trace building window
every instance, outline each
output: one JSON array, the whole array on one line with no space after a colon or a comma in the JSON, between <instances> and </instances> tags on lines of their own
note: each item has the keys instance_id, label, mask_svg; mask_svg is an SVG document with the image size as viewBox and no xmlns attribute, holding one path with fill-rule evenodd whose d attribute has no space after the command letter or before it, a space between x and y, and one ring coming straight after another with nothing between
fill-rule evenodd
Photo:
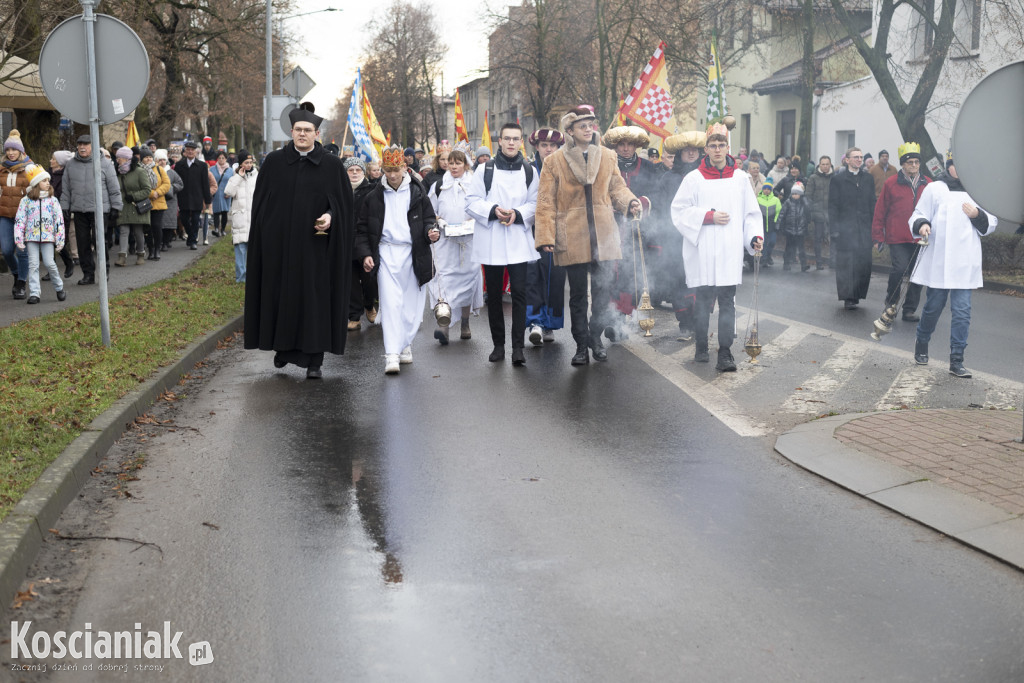
<instances>
[{"instance_id":1,"label":"building window","mask_svg":"<svg viewBox=\"0 0 1024 683\"><path fill-rule=\"evenodd\" d=\"M980 48L981 27L982 13L981 0L961 0L957 5L955 21L955 35L957 40L962 46L963 52L976 53Z\"/></svg>"},{"instance_id":2,"label":"building window","mask_svg":"<svg viewBox=\"0 0 1024 683\"><path fill-rule=\"evenodd\" d=\"M834 159L841 160L845 155L848 149L856 145L855 136L855 131L849 130L835 132L835 154ZM840 163L836 161L836 167Z\"/></svg>"},{"instance_id":3,"label":"building window","mask_svg":"<svg viewBox=\"0 0 1024 683\"><path fill-rule=\"evenodd\" d=\"M751 114L742 114L740 126L741 126L741 146L747 149L749 154L751 147L750 142Z\"/></svg>"},{"instance_id":4,"label":"building window","mask_svg":"<svg viewBox=\"0 0 1024 683\"><path fill-rule=\"evenodd\" d=\"M795 153L796 126L796 112L794 108L791 110L777 111L778 153L790 158Z\"/></svg>"}]
</instances>

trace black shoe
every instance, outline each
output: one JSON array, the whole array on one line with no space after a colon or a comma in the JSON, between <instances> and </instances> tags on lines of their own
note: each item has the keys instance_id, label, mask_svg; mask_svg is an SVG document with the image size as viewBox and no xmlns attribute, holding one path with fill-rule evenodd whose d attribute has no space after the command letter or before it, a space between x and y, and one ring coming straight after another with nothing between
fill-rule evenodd
<instances>
[{"instance_id":1,"label":"black shoe","mask_svg":"<svg viewBox=\"0 0 1024 683\"><path fill-rule=\"evenodd\" d=\"M27 300L27 304L37 304L40 302L40 298L37 296L29 296Z\"/></svg>"},{"instance_id":2,"label":"black shoe","mask_svg":"<svg viewBox=\"0 0 1024 683\"><path fill-rule=\"evenodd\" d=\"M571 360L571 365L577 366L589 364L589 353L587 345L578 343L576 352Z\"/></svg>"},{"instance_id":3,"label":"black shoe","mask_svg":"<svg viewBox=\"0 0 1024 683\"><path fill-rule=\"evenodd\" d=\"M701 363L705 363L709 362L709 353L708 348L706 342L703 346L699 345L696 347L694 361Z\"/></svg>"},{"instance_id":4,"label":"black shoe","mask_svg":"<svg viewBox=\"0 0 1024 683\"><path fill-rule=\"evenodd\" d=\"M25 299L27 295L26 290L26 282L23 280L16 280L15 284L12 290L12 295L13 299L18 300Z\"/></svg>"},{"instance_id":5,"label":"black shoe","mask_svg":"<svg viewBox=\"0 0 1024 683\"><path fill-rule=\"evenodd\" d=\"M844 306L845 310L854 310L858 308L858 300L852 299L848 299L844 301Z\"/></svg>"},{"instance_id":6,"label":"black shoe","mask_svg":"<svg viewBox=\"0 0 1024 683\"><path fill-rule=\"evenodd\" d=\"M590 345L593 357L595 361L603 362L607 360L607 353L603 347L600 336L592 337L592 341ZM606 328L605 333L607 335L607 331L612 328Z\"/></svg>"},{"instance_id":7,"label":"black shoe","mask_svg":"<svg viewBox=\"0 0 1024 683\"><path fill-rule=\"evenodd\" d=\"M273 361L274 367L279 369L284 368L288 363L282 359L279 354L275 353L275 356Z\"/></svg>"},{"instance_id":8,"label":"black shoe","mask_svg":"<svg viewBox=\"0 0 1024 683\"><path fill-rule=\"evenodd\" d=\"M920 322L920 316L913 312L907 312L905 310L902 316L902 320L906 322Z\"/></svg>"},{"instance_id":9,"label":"black shoe","mask_svg":"<svg viewBox=\"0 0 1024 683\"><path fill-rule=\"evenodd\" d=\"M49 281L51 280L49 272L45 272L41 277L40 280L43 281Z\"/></svg>"},{"instance_id":10,"label":"black shoe","mask_svg":"<svg viewBox=\"0 0 1024 683\"><path fill-rule=\"evenodd\" d=\"M971 372L963 366L963 354L950 354L950 363L949 370L950 374L960 378L971 378L972 376Z\"/></svg>"},{"instance_id":11,"label":"black shoe","mask_svg":"<svg viewBox=\"0 0 1024 683\"><path fill-rule=\"evenodd\" d=\"M318 379L322 378L322 373L320 367L311 367L307 369L306 375L307 379Z\"/></svg>"},{"instance_id":12,"label":"black shoe","mask_svg":"<svg viewBox=\"0 0 1024 683\"><path fill-rule=\"evenodd\" d=\"M914 355L915 362L919 365L925 365L929 363L928 350L928 345L926 342L916 341Z\"/></svg>"},{"instance_id":13,"label":"black shoe","mask_svg":"<svg viewBox=\"0 0 1024 683\"><path fill-rule=\"evenodd\" d=\"M499 362L504 360L505 352L504 345L495 345L494 348L488 358L489 362Z\"/></svg>"},{"instance_id":14,"label":"black shoe","mask_svg":"<svg viewBox=\"0 0 1024 683\"><path fill-rule=\"evenodd\" d=\"M442 346L447 346L449 343L449 338L447 334L439 329L434 331L434 338L438 340Z\"/></svg>"},{"instance_id":15,"label":"black shoe","mask_svg":"<svg viewBox=\"0 0 1024 683\"><path fill-rule=\"evenodd\" d=\"M513 347L511 357L511 359L513 366L521 366L525 365L526 361L525 355L522 347Z\"/></svg>"},{"instance_id":16,"label":"black shoe","mask_svg":"<svg viewBox=\"0 0 1024 683\"><path fill-rule=\"evenodd\" d=\"M77 266L78 265L80 265L80 259L78 258L74 258L73 260L73 264Z\"/></svg>"},{"instance_id":17,"label":"black shoe","mask_svg":"<svg viewBox=\"0 0 1024 683\"><path fill-rule=\"evenodd\" d=\"M720 347L718 351L718 358L716 366L716 370L723 372L734 372L737 370L737 366L729 348Z\"/></svg>"},{"instance_id":18,"label":"black shoe","mask_svg":"<svg viewBox=\"0 0 1024 683\"><path fill-rule=\"evenodd\" d=\"M810 266L806 264L805 264L801 266L801 272L807 272L810 268Z\"/></svg>"},{"instance_id":19,"label":"black shoe","mask_svg":"<svg viewBox=\"0 0 1024 683\"><path fill-rule=\"evenodd\" d=\"M72 277L74 273L74 262L67 264L63 276L64 279L68 279Z\"/></svg>"},{"instance_id":20,"label":"black shoe","mask_svg":"<svg viewBox=\"0 0 1024 683\"><path fill-rule=\"evenodd\" d=\"M190 245L189 248L191 250L196 250L198 249L197 245L193 244L194 245Z\"/></svg>"},{"instance_id":21,"label":"black shoe","mask_svg":"<svg viewBox=\"0 0 1024 683\"><path fill-rule=\"evenodd\" d=\"M77 283L79 285L91 285L95 284L95 280L94 276L89 275L85 275L84 277L80 279Z\"/></svg>"},{"instance_id":22,"label":"black shoe","mask_svg":"<svg viewBox=\"0 0 1024 683\"><path fill-rule=\"evenodd\" d=\"M67 296L65 290L61 289L56 292L56 296L58 301L65 301Z\"/></svg>"}]
</instances>

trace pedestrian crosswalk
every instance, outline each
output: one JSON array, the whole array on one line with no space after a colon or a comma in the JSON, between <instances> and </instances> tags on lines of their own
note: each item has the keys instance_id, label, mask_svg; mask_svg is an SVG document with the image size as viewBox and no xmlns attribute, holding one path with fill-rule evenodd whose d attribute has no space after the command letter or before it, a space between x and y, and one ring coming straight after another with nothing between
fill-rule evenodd
<instances>
[{"instance_id":1,"label":"pedestrian crosswalk","mask_svg":"<svg viewBox=\"0 0 1024 683\"><path fill-rule=\"evenodd\" d=\"M929 366L915 365L911 351L875 342L867 337L861 339L761 311L759 315L759 336L763 349L757 363L750 363L742 352L742 337L732 346L740 369L735 373L714 372L714 352L708 365L693 362L694 346L657 338L631 337L622 346L701 405L706 410L741 436L764 436L781 432L814 417L826 414L924 408L963 408L1010 409L1020 405L1024 384L975 370L973 380L960 380L949 375L944 358L934 358ZM675 322L670 314L657 310L655 330L674 330ZM737 306L740 329L749 310ZM717 329L714 318L710 329Z\"/></svg>"}]
</instances>

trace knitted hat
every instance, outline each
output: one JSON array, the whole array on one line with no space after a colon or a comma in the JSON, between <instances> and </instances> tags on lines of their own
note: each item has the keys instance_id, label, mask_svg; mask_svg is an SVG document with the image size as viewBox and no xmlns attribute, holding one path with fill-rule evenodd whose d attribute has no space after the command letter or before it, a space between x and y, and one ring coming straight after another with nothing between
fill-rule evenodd
<instances>
[{"instance_id":1,"label":"knitted hat","mask_svg":"<svg viewBox=\"0 0 1024 683\"><path fill-rule=\"evenodd\" d=\"M44 170L42 166L36 165L31 165L26 171L26 176L28 179L30 188L34 187L44 180L50 180L50 174Z\"/></svg>"},{"instance_id":2,"label":"knitted hat","mask_svg":"<svg viewBox=\"0 0 1024 683\"><path fill-rule=\"evenodd\" d=\"M140 159L144 159L150 157L154 157L154 153L150 149L149 147L144 145L139 150L139 155Z\"/></svg>"},{"instance_id":3,"label":"knitted hat","mask_svg":"<svg viewBox=\"0 0 1024 683\"><path fill-rule=\"evenodd\" d=\"M766 178L761 187L762 190L766 188L773 189L774 189L774 185L773 181L769 178Z\"/></svg>"},{"instance_id":4,"label":"knitted hat","mask_svg":"<svg viewBox=\"0 0 1024 683\"><path fill-rule=\"evenodd\" d=\"M415 156L415 152L416 150L412 147L406 147L404 150L404 156Z\"/></svg>"},{"instance_id":5,"label":"knitted hat","mask_svg":"<svg viewBox=\"0 0 1024 683\"><path fill-rule=\"evenodd\" d=\"M353 156L345 159L343 163L345 170L347 171L354 166L358 166L365 174L366 170L366 165L363 159Z\"/></svg>"},{"instance_id":6,"label":"knitted hat","mask_svg":"<svg viewBox=\"0 0 1024 683\"><path fill-rule=\"evenodd\" d=\"M889 155L889 153L887 150L883 149L879 152L879 157L883 155Z\"/></svg>"},{"instance_id":7,"label":"knitted hat","mask_svg":"<svg viewBox=\"0 0 1024 683\"><path fill-rule=\"evenodd\" d=\"M19 131L15 129L12 129L4 144L4 150L11 149L15 149L24 154L25 153L25 149L23 145Z\"/></svg>"},{"instance_id":8,"label":"knitted hat","mask_svg":"<svg viewBox=\"0 0 1024 683\"><path fill-rule=\"evenodd\" d=\"M240 166L247 160L251 157L245 148L238 152L237 157L237 164Z\"/></svg>"},{"instance_id":9,"label":"knitted hat","mask_svg":"<svg viewBox=\"0 0 1024 683\"><path fill-rule=\"evenodd\" d=\"M203 139L203 143L212 143L212 137L208 136L204 136Z\"/></svg>"},{"instance_id":10,"label":"knitted hat","mask_svg":"<svg viewBox=\"0 0 1024 683\"><path fill-rule=\"evenodd\" d=\"M158 144L155 139L150 138L152 139L148 139L145 143L146 146L154 145Z\"/></svg>"},{"instance_id":11,"label":"knitted hat","mask_svg":"<svg viewBox=\"0 0 1024 683\"><path fill-rule=\"evenodd\" d=\"M563 131L568 133L572 125L578 121L587 120L596 121L596 115L592 106L588 105L579 105L566 113L562 118L560 123Z\"/></svg>"},{"instance_id":12,"label":"knitted hat","mask_svg":"<svg viewBox=\"0 0 1024 683\"><path fill-rule=\"evenodd\" d=\"M154 158L156 161L163 160L169 160L168 151L161 148L156 150L154 154Z\"/></svg>"},{"instance_id":13,"label":"knitted hat","mask_svg":"<svg viewBox=\"0 0 1024 683\"><path fill-rule=\"evenodd\" d=\"M63 150L58 150L53 153L53 157L60 166L63 167L74 157L74 153L69 151Z\"/></svg>"},{"instance_id":14,"label":"knitted hat","mask_svg":"<svg viewBox=\"0 0 1024 683\"><path fill-rule=\"evenodd\" d=\"M805 191L804 185L799 182L795 182L791 189L791 195L803 195Z\"/></svg>"},{"instance_id":15,"label":"knitted hat","mask_svg":"<svg viewBox=\"0 0 1024 683\"><path fill-rule=\"evenodd\" d=\"M115 153L115 157L120 160L128 161L133 158L133 153L132 149L126 146L121 146L123 147L119 147Z\"/></svg>"},{"instance_id":16,"label":"knitted hat","mask_svg":"<svg viewBox=\"0 0 1024 683\"><path fill-rule=\"evenodd\" d=\"M492 154L491 150L485 146L480 146L476 151L473 159L478 160L482 156L486 156L490 157Z\"/></svg>"},{"instance_id":17,"label":"knitted hat","mask_svg":"<svg viewBox=\"0 0 1024 683\"><path fill-rule=\"evenodd\" d=\"M341 148L336 144L332 142L324 145L324 151L335 156L341 156Z\"/></svg>"}]
</instances>

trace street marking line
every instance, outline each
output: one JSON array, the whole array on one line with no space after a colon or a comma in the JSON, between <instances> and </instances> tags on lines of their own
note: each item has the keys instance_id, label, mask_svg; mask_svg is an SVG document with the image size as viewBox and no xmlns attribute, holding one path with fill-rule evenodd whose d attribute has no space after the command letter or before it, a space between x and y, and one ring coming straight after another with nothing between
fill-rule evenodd
<instances>
[{"instance_id":1,"label":"street marking line","mask_svg":"<svg viewBox=\"0 0 1024 683\"><path fill-rule=\"evenodd\" d=\"M773 338L770 343L764 344L757 363L745 362L740 365L744 372L737 372L728 382L731 388L741 386L757 377L766 365L770 366L772 362L783 358L812 333L811 329L805 326L793 325L785 328L782 333ZM738 361L744 354L740 353L736 355Z\"/></svg>"},{"instance_id":2,"label":"street marking line","mask_svg":"<svg viewBox=\"0 0 1024 683\"><path fill-rule=\"evenodd\" d=\"M665 355L655 350L645 342L629 340L619 344L668 380L693 399L712 415L740 436L763 436L769 434L769 430L764 424L752 421L736 403L729 398L727 394L712 383L707 382L681 366L676 356L685 352L693 353L692 346L671 355Z\"/></svg>"},{"instance_id":3,"label":"street marking line","mask_svg":"<svg viewBox=\"0 0 1024 683\"><path fill-rule=\"evenodd\" d=\"M875 409L881 411L899 408L903 405L912 406L917 403L917 399L930 391L936 384L937 374L934 370L925 366L915 365L900 372L880 401L876 404Z\"/></svg>"},{"instance_id":4,"label":"street marking line","mask_svg":"<svg viewBox=\"0 0 1024 683\"><path fill-rule=\"evenodd\" d=\"M818 373L802 382L800 390L795 392L783 403L781 410L792 413L809 414L817 414L823 412L824 406L850 378L854 370L863 363L868 347L862 343L850 341L843 344L821 365L821 369Z\"/></svg>"}]
</instances>

